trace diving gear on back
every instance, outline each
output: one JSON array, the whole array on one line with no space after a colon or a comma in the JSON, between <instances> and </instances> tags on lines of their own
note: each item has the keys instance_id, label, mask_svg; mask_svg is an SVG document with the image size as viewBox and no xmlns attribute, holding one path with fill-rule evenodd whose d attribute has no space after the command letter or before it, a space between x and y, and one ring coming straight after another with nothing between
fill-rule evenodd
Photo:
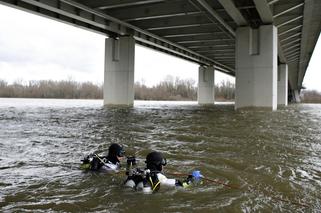
<instances>
[{"instance_id":1,"label":"diving gear on back","mask_svg":"<svg viewBox=\"0 0 321 213\"><path fill-rule=\"evenodd\" d=\"M128 187L143 191L145 193L150 193L156 191L160 188L160 183L161 183L160 179L164 181L164 178L163 178L158 175L160 171L156 170L150 170L150 168L158 169L156 168L162 160L163 159L161 155L158 154L160 153L153 152L148 155L146 159L146 163L149 165L146 169L142 170L142 169L136 167L136 158L134 157L127 157L126 175L128 175L128 177L124 183L125 186ZM154 166L149 166L152 165Z\"/></svg>"},{"instance_id":2,"label":"diving gear on back","mask_svg":"<svg viewBox=\"0 0 321 213\"><path fill-rule=\"evenodd\" d=\"M146 193L151 193L159 190L161 185L168 186L180 186L185 188L189 186L193 183L197 183L201 182L201 178L203 177L199 171L193 171L193 173L187 177L187 179L183 181L168 178L163 174L161 172L163 167L167 164L166 160L160 152L150 152L146 157L146 169L142 170L136 167L136 162L135 158L128 158L127 161L126 174L128 176L124 184L125 186L133 188L137 190L141 190ZM132 163L135 162L135 164Z\"/></svg>"},{"instance_id":3,"label":"diving gear on back","mask_svg":"<svg viewBox=\"0 0 321 213\"><path fill-rule=\"evenodd\" d=\"M174 179L168 179L166 176L159 172L153 172L148 169L142 170L138 168L136 168L129 174L131 174L126 180L124 184L127 187L129 187L139 191L143 191L145 193L150 193L158 191L161 185L171 186L175 186L176 180Z\"/></svg>"},{"instance_id":4,"label":"diving gear on back","mask_svg":"<svg viewBox=\"0 0 321 213\"><path fill-rule=\"evenodd\" d=\"M109 162L108 156L100 156L96 154L91 154L87 156L82 160L83 164L80 167L81 169L95 171L118 171L120 167L120 163L118 162L114 163L110 161Z\"/></svg>"},{"instance_id":5,"label":"diving gear on back","mask_svg":"<svg viewBox=\"0 0 321 213\"><path fill-rule=\"evenodd\" d=\"M96 154L91 154L85 157L82 161L83 162L81 166L79 167L82 169L96 171L117 171L120 167L120 159L124 156L125 152L122 146L118 144L114 143L109 146L108 155L106 156L100 156Z\"/></svg>"}]
</instances>

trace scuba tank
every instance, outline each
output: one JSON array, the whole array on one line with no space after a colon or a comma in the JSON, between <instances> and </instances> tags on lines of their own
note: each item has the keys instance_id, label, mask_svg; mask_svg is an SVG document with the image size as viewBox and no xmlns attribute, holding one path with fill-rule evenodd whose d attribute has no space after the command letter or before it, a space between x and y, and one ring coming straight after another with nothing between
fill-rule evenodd
<instances>
[{"instance_id":1,"label":"scuba tank","mask_svg":"<svg viewBox=\"0 0 321 213\"><path fill-rule=\"evenodd\" d=\"M90 170L91 168L91 162L93 161L94 155L92 154L90 154L85 157L84 158L82 161L81 159L82 163L80 166L80 169L86 170Z\"/></svg>"},{"instance_id":2,"label":"scuba tank","mask_svg":"<svg viewBox=\"0 0 321 213\"><path fill-rule=\"evenodd\" d=\"M133 157L127 157L126 171L126 175L129 176L133 176L135 170L137 165L135 156L131 156Z\"/></svg>"},{"instance_id":3,"label":"scuba tank","mask_svg":"<svg viewBox=\"0 0 321 213\"><path fill-rule=\"evenodd\" d=\"M144 180L143 178L143 183L144 187L150 187L153 193L154 192L155 192L159 190L160 188L160 182L157 175L159 173L157 172L151 171L148 169L146 169L144 173L145 175Z\"/></svg>"}]
</instances>

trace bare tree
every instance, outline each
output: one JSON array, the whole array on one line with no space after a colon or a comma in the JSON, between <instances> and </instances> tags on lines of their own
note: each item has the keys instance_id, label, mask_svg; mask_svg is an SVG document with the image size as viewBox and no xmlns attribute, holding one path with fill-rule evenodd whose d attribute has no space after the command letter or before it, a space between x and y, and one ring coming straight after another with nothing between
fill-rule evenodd
<instances>
[{"instance_id":1,"label":"bare tree","mask_svg":"<svg viewBox=\"0 0 321 213\"><path fill-rule=\"evenodd\" d=\"M308 103L321 103L321 93L315 90L304 90L301 95L301 102Z\"/></svg>"},{"instance_id":2,"label":"bare tree","mask_svg":"<svg viewBox=\"0 0 321 213\"><path fill-rule=\"evenodd\" d=\"M86 99L101 99L103 96L103 85L96 85L90 82L79 83L69 78L68 80L60 81L45 80L37 81L29 81L27 84L20 80L15 82L11 85L0 79L0 97L37 98L58 98L79 99L77 98ZM195 80L191 79L181 79L177 77L170 76L166 76L166 78L155 86L148 87L142 82L136 82L134 86L135 92L135 99L142 100L197 100L197 89ZM215 91L216 99L221 101L228 100L233 100L235 96L235 85L228 81L224 81L215 87Z\"/></svg>"}]
</instances>

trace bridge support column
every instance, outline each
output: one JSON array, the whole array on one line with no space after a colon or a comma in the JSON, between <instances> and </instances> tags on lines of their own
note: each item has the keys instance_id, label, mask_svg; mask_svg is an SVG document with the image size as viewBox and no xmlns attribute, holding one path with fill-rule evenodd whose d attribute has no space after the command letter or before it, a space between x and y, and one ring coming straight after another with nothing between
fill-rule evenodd
<instances>
[{"instance_id":1,"label":"bridge support column","mask_svg":"<svg viewBox=\"0 0 321 213\"><path fill-rule=\"evenodd\" d=\"M256 107L265 108L269 110L277 110L277 28L272 25L263 25L256 29L252 29L249 27L241 27L237 29L236 34L236 86L235 109Z\"/></svg>"},{"instance_id":2,"label":"bridge support column","mask_svg":"<svg viewBox=\"0 0 321 213\"><path fill-rule=\"evenodd\" d=\"M288 65L286 64L280 64L278 67L278 96L277 94L278 100L278 105L283 106L287 106L288 104Z\"/></svg>"},{"instance_id":3,"label":"bridge support column","mask_svg":"<svg viewBox=\"0 0 321 213\"><path fill-rule=\"evenodd\" d=\"M293 102L296 103L300 103L301 102L299 90L297 89L295 90L293 90Z\"/></svg>"},{"instance_id":4,"label":"bridge support column","mask_svg":"<svg viewBox=\"0 0 321 213\"><path fill-rule=\"evenodd\" d=\"M135 46L135 42L133 37L125 36L118 39L108 38L105 41L105 60L104 83L104 105L123 105L132 106L134 101L134 66Z\"/></svg>"},{"instance_id":5,"label":"bridge support column","mask_svg":"<svg viewBox=\"0 0 321 213\"><path fill-rule=\"evenodd\" d=\"M215 99L214 98L214 90L215 86L214 81L214 67L205 67L201 66L199 67L198 90L198 103L203 105L207 105L214 104Z\"/></svg>"}]
</instances>

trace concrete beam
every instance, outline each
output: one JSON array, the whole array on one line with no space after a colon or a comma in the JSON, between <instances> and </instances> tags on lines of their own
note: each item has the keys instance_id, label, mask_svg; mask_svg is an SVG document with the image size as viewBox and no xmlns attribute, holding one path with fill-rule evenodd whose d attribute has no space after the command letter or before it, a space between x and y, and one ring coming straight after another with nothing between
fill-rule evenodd
<instances>
[{"instance_id":1,"label":"concrete beam","mask_svg":"<svg viewBox=\"0 0 321 213\"><path fill-rule=\"evenodd\" d=\"M77 13L77 11L76 10L72 11L70 9L67 11L61 8L59 8L40 2L33 0L20 0L22 1L40 8L65 16L73 19L96 27L99 28L110 31L115 33L122 34L124 33L125 29L121 29L118 25L116 26L112 24L107 25L106 23L102 24L95 21L90 18L85 17L80 14L82 13Z\"/></svg>"},{"instance_id":2,"label":"concrete beam","mask_svg":"<svg viewBox=\"0 0 321 213\"><path fill-rule=\"evenodd\" d=\"M161 15L150 15L140 16L129 18L124 19L124 21L128 22L144 20L160 19L169 18L173 18L181 16L191 16L200 15L204 13L202 12L197 11L193 12L187 12L169 13Z\"/></svg>"},{"instance_id":3,"label":"concrete beam","mask_svg":"<svg viewBox=\"0 0 321 213\"><path fill-rule=\"evenodd\" d=\"M287 57L293 55L291 54L295 54L301 51L297 49L296 49L288 52L287 53L286 57L287 55Z\"/></svg>"},{"instance_id":4,"label":"concrete beam","mask_svg":"<svg viewBox=\"0 0 321 213\"><path fill-rule=\"evenodd\" d=\"M123 7L128 7L140 5L153 4L161 2L163 2L166 0L144 0L140 1L134 0L136 1L130 0L125 1L123 0L119 5L119 1L114 1L108 0L110 1L104 1L102 6L97 7L96 9L100 9L102 10L118 8Z\"/></svg>"},{"instance_id":5,"label":"concrete beam","mask_svg":"<svg viewBox=\"0 0 321 213\"><path fill-rule=\"evenodd\" d=\"M299 55L301 50L299 49L295 49L286 53L288 54L286 55L288 59L289 59L297 55Z\"/></svg>"},{"instance_id":6,"label":"concrete beam","mask_svg":"<svg viewBox=\"0 0 321 213\"><path fill-rule=\"evenodd\" d=\"M235 53L233 52L222 53L218 52L216 52L218 53L215 52L207 54L207 56L213 56L211 57L220 56L231 56L235 57Z\"/></svg>"},{"instance_id":7,"label":"concrete beam","mask_svg":"<svg viewBox=\"0 0 321 213\"><path fill-rule=\"evenodd\" d=\"M289 58L288 63L292 63L300 61L299 60L299 56L298 56L295 58L290 59Z\"/></svg>"},{"instance_id":8,"label":"concrete beam","mask_svg":"<svg viewBox=\"0 0 321 213\"><path fill-rule=\"evenodd\" d=\"M235 37L235 31L225 22L223 18L221 18L219 14L204 0L196 0L205 10L221 24L229 33Z\"/></svg>"},{"instance_id":9,"label":"concrete beam","mask_svg":"<svg viewBox=\"0 0 321 213\"><path fill-rule=\"evenodd\" d=\"M278 28L285 26L291 23L299 20L303 18L303 16L299 16L292 18L288 20L276 25Z\"/></svg>"},{"instance_id":10,"label":"concrete beam","mask_svg":"<svg viewBox=\"0 0 321 213\"><path fill-rule=\"evenodd\" d=\"M296 62L298 62L299 58L299 56L297 56L292 58L291 58L287 60L287 62L288 64Z\"/></svg>"},{"instance_id":11,"label":"concrete beam","mask_svg":"<svg viewBox=\"0 0 321 213\"><path fill-rule=\"evenodd\" d=\"M141 28L141 29L145 29L149 30L154 29L152 30L162 29L177 28L177 27L186 25L186 27L196 25L194 26L199 26L203 25L206 26L208 25L213 28L213 23L209 21L207 17L202 15L198 15L196 16L181 16L173 18L169 17L170 18L164 18L159 20L155 20L151 19L145 20L132 21L131 24L132 24Z\"/></svg>"},{"instance_id":12,"label":"concrete beam","mask_svg":"<svg viewBox=\"0 0 321 213\"><path fill-rule=\"evenodd\" d=\"M165 38L170 38L170 40L175 42L182 41L187 41L199 39L211 39L223 36L224 33L222 32L198 32L200 33L194 32L196 33L191 33L173 34L169 34L162 36Z\"/></svg>"},{"instance_id":13,"label":"concrete beam","mask_svg":"<svg viewBox=\"0 0 321 213\"><path fill-rule=\"evenodd\" d=\"M289 12L291 12L291 11L304 6L304 3L300 3L302 4L298 4L288 8L289 9L284 10L280 12L279 12L272 17L275 18L276 18L285 14Z\"/></svg>"},{"instance_id":14,"label":"concrete beam","mask_svg":"<svg viewBox=\"0 0 321 213\"><path fill-rule=\"evenodd\" d=\"M220 3L224 8L229 15L235 22L238 26L242 26L247 25L247 21L243 16L232 0L218 0Z\"/></svg>"},{"instance_id":15,"label":"concrete beam","mask_svg":"<svg viewBox=\"0 0 321 213\"><path fill-rule=\"evenodd\" d=\"M198 28L204 26L208 26L212 27L214 26L215 28L215 24L213 23L195 23L193 24L186 24L170 25L166 25L168 26L164 25L164 26L152 27L146 28L146 30L151 31L155 31L171 29L179 29L190 28L188 29L194 28Z\"/></svg>"},{"instance_id":16,"label":"concrete beam","mask_svg":"<svg viewBox=\"0 0 321 213\"><path fill-rule=\"evenodd\" d=\"M235 48L231 49L227 49L225 48L223 49L214 49L200 50L197 52L202 53L213 53L218 52L222 53L229 52L235 52Z\"/></svg>"},{"instance_id":17,"label":"concrete beam","mask_svg":"<svg viewBox=\"0 0 321 213\"><path fill-rule=\"evenodd\" d=\"M273 18L272 13L270 9L270 7L266 0L253 0L254 3L262 21L265 24L269 24L273 23Z\"/></svg>"},{"instance_id":18,"label":"concrete beam","mask_svg":"<svg viewBox=\"0 0 321 213\"><path fill-rule=\"evenodd\" d=\"M321 25L321 1L319 0L304 0L305 4L303 14L304 15L302 33L300 62L298 72L298 77L297 82L299 89L301 89L303 80L308 66L315 47L318 39L320 37Z\"/></svg>"},{"instance_id":19,"label":"concrete beam","mask_svg":"<svg viewBox=\"0 0 321 213\"><path fill-rule=\"evenodd\" d=\"M117 17L122 20L127 21L147 20L150 19L159 19L171 17L197 15L204 14L204 12L195 10L195 8L187 1L182 1L178 2L176 1L166 1L157 4L147 5L137 5L133 8L134 7L128 8L115 8L106 12L110 15ZM182 7L184 9L182 12Z\"/></svg>"},{"instance_id":20,"label":"concrete beam","mask_svg":"<svg viewBox=\"0 0 321 213\"><path fill-rule=\"evenodd\" d=\"M267 4L272 5L280 1L281 0L273 0L271 1Z\"/></svg>"},{"instance_id":21,"label":"concrete beam","mask_svg":"<svg viewBox=\"0 0 321 213\"><path fill-rule=\"evenodd\" d=\"M290 60L299 56L300 55L300 51L298 48L297 52L295 52L291 54L290 54L286 57Z\"/></svg>"},{"instance_id":22,"label":"concrete beam","mask_svg":"<svg viewBox=\"0 0 321 213\"><path fill-rule=\"evenodd\" d=\"M192 49L197 49L208 48L209 45L207 44L201 44L203 45L199 45L187 46L187 48ZM218 48L218 47L220 48L225 47L223 48L228 47L226 48L230 47L234 47L234 44L215 44L211 45L211 47L215 48L213 47Z\"/></svg>"},{"instance_id":23,"label":"concrete beam","mask_svg":"<svg viewBox=\"0 0 321 213\"><path fill-rule=\"evenodd\" d=\"M301 43L299 43L294 45L293 45L287 48L284 48L284 52L285 54L290 50L295 48L299 49L301 49L297 47L300 47Z\"/></svg>"},{"instance_id":24,"label":"concrete beam","mask_svg":"<svg viewBox=\"0 0 321 213\"><path fill-rule=\"evenodd\" d=\"M301 32L298 33L294 34L292 34L292 35L285 38L279 41L282 43L288 40L296 37L301 36Z\"/></svg>"},{"instance_id":25,"label":"concrete beam","mask_svg":"<svg viewBox=\"0 0 321 213\"><path fill-rule=\"evenodd\" d=\"M283 43L283 47L286 47L295 43L297 43L301 41L301 38L300 38L293 40L284 44Z\"/></svg>"},{"instance_id":26,"label":"concrete beam","mask_svg":"<svg viewBox=\"0 0 321 213\"><path fill-rule=\"evenodd\" d=\"M299 29L302 28L302 25L297 25L299 26L291 27L290 29L282 31L280 31L278 35L279 35L279 37L286 34Z\"/></svg>"},{"instance_id":27,"label":"concrete beam","mask_svg":"<svg viewBox=\"0 0 321 213\"><path fill-rule=\"evenodd\" d=\"M213 42L222 42L235 41L231 39L205 39L201 40L188 40L176 42L179 44L187 44L194 43Z\"/></svg>"}]
</instances>

